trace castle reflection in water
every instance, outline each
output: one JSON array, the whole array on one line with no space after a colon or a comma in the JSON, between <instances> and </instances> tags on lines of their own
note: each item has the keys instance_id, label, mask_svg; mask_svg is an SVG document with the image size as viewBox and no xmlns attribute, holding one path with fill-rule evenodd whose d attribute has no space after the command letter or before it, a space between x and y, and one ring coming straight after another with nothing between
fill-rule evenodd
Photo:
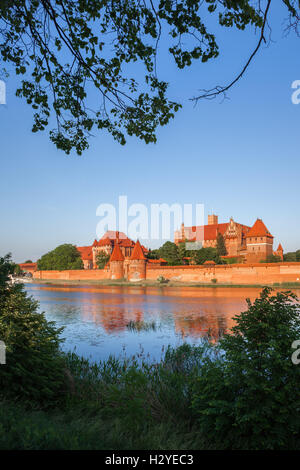
<instances>
[{"instance_id":1,"label":"castle reflection in water","mask_svg":"<svg viewBox=\"0 0 300 470\"><path fill-rule=\"evenodd\" d=\"M63 284L56 285L32 284L25 287L40 303L40 308L49 320L55 320L59 326L65 326L66 348L76 347L82 355L89 355L94 359L104 358L111 354L119 354L124 347L134 355L138 344L156 357L159 349L164 348L169 344L173 346L186 341L195 344L203 337L208 335L215 342L223 332L229 332L235 322L233 316L247 309L246 298L253 300L259 296L260 288L220 288L168 287L112 286L85 285L79 286ZM128 330L127 325L133 321L155 322L158 327L156 331L136 333Z\"/></svg>"}]
</instances>

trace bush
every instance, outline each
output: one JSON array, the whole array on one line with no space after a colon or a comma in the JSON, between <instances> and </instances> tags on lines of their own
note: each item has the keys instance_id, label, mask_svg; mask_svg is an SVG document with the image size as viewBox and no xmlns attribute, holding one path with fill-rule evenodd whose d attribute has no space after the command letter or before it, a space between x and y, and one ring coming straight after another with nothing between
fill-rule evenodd
<instances>
[{"instance_id":1,"label":"bush","mask_svg":"<svg viewBox=\"0 0 300 470\"><path fill-rule=\"evenodd\" d=\"M222 259L220 257L216 249L211 247L207 247L209 248L202 248L198 250L192 251L191 250L191 255L194 261L197 265L201 265L205 263L205 261L213 261L217 264L224 264Z\"/></svg>"},{"instance_id":2,"label":"bush","mask_svg":"<svg viewBox=\"0 0 300 470\"><path fill-rule=\"evenodd\" d=\"M165 276L160 275L159 277L158 275L157 281L161 284L167 284L169 281L170 280L163 277Z\"/></svg>"},{"instance_id":3,"label":"bush","mask_svg":"<svg viewBox=\"0 0 300 470\"><path fill-rule=\"evenodd\" d=\"M64 386L64 360L59 349L61 329L56 329L53 322L48 322L42 313L38 313L38 303L26 295L21 284L15 284L11 287L8 283L8 274L11 269L10 258L0 258L0 337L6 345L6 364L0 367L0 392L2 396L13 398L19 398L28 402L48 405L61 399Z\"/></svg>"},{"instance_id":4,"label":"bush","mask_svg":"<svg viewBox=\"0 0 300 470\"><path fill-rule=\"evenodd\" d=\"M277 263L282 262L282 260L280 256L274 255L270 255L264 260L260 260L260 263Z\"/></svg>"},{"instance_id":5,"label":"bush","mask_svg":"<svg viewBox=\"0 0 300 470\"><path fill-rule=\"evenodd\" d=\"M223 265L224 264L237 264L239 261L240 260L236 257L232 257L228 258L222 258Z\"/></svg>"},{"instance_id":6,"label":"bush","mask_svg":"<svg viewBox=\"0 0 300 470\"><path fill-rule=\"evenodd\" d=\"M97 255L96 260L97 268L100 269L104 269L105 266L108 262L110 258L110 255L105 252L102 251Z\"/></svg>"},{"instance_id":7,"label":"bush","mask_svg":"<svg viewBox=\"0 0 300 470\"><path fill-rule=\"evenodd\" d=\"M192 407L199 426L199 432L206 436L208 446L221 449L274 449L295 448L300 439L300 397L298 391L300 376L300 367L293 364L291 358L293 341L300 338L299 306L295 302L295 296L290 292L281 292L271 297L271 288L265 288L253 304L248 299L248 310L235 317L236 325L232 330L232 334L225 335L220 341L219 347L224 353L222 357L216 361L206 359L195 382Z\"/></svg>"},{"instance_id":8,"label":"bush","mask_svg":"<svg viewBox=\"0 0 300 470\"><path fill-rule=\"evenodd\" d=\"M75 246L70 244L64 244L59 246L53 250L47 253L40 258L37 263L38 270L68 270L83 269L83 263L79 252Z\"/></svg>"}]
</instances>

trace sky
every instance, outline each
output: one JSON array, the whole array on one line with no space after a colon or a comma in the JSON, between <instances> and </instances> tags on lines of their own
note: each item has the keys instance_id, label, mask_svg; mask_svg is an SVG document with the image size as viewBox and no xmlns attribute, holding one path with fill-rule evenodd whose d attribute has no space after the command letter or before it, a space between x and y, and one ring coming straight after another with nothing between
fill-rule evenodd
<instances>
[{"instance_id":1,"label":"sky","mask_svg":"<svg viewBox=\"0 0 300 470\"><path fill-rule=\"evenodd\" d=\"M189 99L200 89L228 83L240 71L259 39L252 29L242 32L219 28L216 36L221 48L219 57L205 64L196 61L193 66L181 71L162 54L158 64L159 77L170 82L169 96L183 104L183 108L169 125L158 130L156 144L146 144L135 138L129 138L125 146L118 145L108 133L98 131L90 141L90 147L81 157L74 154L67 156L50 142L48 132L32 134L32 109L21 99L14 96L18 81L12 73L6 81L7 92L6 105L0 105L0 169L1 173L0 196L0 257L10 251L15 261L36 260L43 254L63 243L72 243L80 246L91 244L96 237L96 231L100 218L96 214L97 207L104 202L118 207L118 196L127 195L128 204L139 203L149 208L151 204L204 204L205 216L212 211L219 215L219 222L227 222L231 216L238 222L251 226L259 216L274 236L274 249L280 241L285 251L300 249L299 192L299 177L300 171L299 144L300 106L292 103L292 82L300 79L299 39L292 33L284 38L282 22L287 13L279 1L271 9L272 41L270 45L261 49L243 78L228 94L229 100L200 101L195 107ZM142 240L147 245L155 249L157 242Z\"/></svg>"}]
</instances>

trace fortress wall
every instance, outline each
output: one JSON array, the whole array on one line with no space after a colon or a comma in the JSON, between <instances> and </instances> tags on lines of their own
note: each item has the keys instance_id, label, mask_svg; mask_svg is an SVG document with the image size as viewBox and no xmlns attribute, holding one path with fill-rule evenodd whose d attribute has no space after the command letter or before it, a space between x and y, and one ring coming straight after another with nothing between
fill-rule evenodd
<instances>
[{"instance_id":1,"label":"fortress wall","mask_svg":"<svg viewBox=\"0 0 300 470\"><path fill-rule=\"evenodd\" d=\"M33 279L66 280L96 280L111 279L110 272L105 270L79 270L49 271L36 271L33 275Z\"/></svg>"},{"instance_id":2,"label":"fortress wall","mask_svg":"<svg viewBox=\"0 0 300 470\"><path fill-rule=\"evenodd\" d=\"M146 270L146 280L156 280L160 276L173 281L203 283L211 284L213 279L217 279L218 284L269 284L287 282L300 282L300 263L286 263L244 264L207 266L165 266L147 265ZM111 272L106 270L67 270L65 271L37 271L33 273L33 279L66 280L98 280L111 279Z\"/></svg>"},{"instance_id":3,"label":"fortress wall","mask_svg":"<svg viewBox=\"0 0 300 470\"><path fill-rule=\"evenodd\" d=\"M160 275L170 280L185 282L212 283L212 279L217 279L217 283L240 284L267 284L287 282L300 282L300 263L258 263L256 264L249 264L221 265L209 267L205 266L147 266L146 275L147 279L156 280Z\"/></svg>"}]
</instances>

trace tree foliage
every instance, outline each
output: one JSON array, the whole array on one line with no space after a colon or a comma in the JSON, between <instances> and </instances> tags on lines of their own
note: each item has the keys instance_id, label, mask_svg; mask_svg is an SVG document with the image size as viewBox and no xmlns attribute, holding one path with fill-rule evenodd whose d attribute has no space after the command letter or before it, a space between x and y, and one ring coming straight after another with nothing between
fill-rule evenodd
<instances>
[{"instance_id":1,"label":"tree foliage","mask_svg":"<svg viewBox=\"0 0 300 470\"><path fill-rule=\"evenodd\" d=\"M155 260L159 259L159 254L158 249L149 249L149 250L146 255L146 258L149 259L157 259Z\"/></svg>"},{"instance_id":2,"label":"tree foliage","mask_svg":"<svg viewBox=\"0 0 300 470\"><path fill-rule=\"evenodd\" d=\"M300 262L300 250L298 250L294 252L290 252L286 253L283 255L284 261Z\"/></svg>"},{"instance_id":3,"label":"tree foliage","mask_svg":"<svg viewBox=\"0 0 300 470\"><path fill-rule=\"evenodd\" d=\"M48 322L43 314L38 311L38 303L26 295L22 284L9 285L9 280L8 276L14 268L9 255L0 259L0 337L6 346L6 364L0 367L0 393L2 397L25 400L30 405L48 405L56 403L61 399L64 386L64 361L59 350L60 339L59 337L62 330L55 327L53 322Z\"/></svg>"},{"instance_id":4,"label":"tree foliage","mask_svg":"<svg viewBox=\"0 0 300 470\"><path fill-rule=\"evenodd\" d=\"M38 270L58 270L79 269L83 269L83 263L79 252L75 246L70 244L64 244L59 246L53 250L44 255L38 260L37 264Z\"/></svg>"},{"instance_id":5,"label":"tree foliage","mask_svg":"<svg viewBox=\"0 0 300 470\"><path fill-rule=\"evenodd\" d=\"M96 258L96 262L98 269L103 269L109 260L110 259L110 255L103 251L100 251Z\"/></svg>"},{"instance_id":6,"label":"tree foliage","mask_svg":"<svg viewBox=\"0 0 300 470\"><path fill-rule=\"evenodd\" d=\"M219 232L218 231L217 240L217 247L216 247L218 255L221 256L225 256L227 255L227 251L224 238L222 234Z\"/></svg>"},{"instance_id":7,"label":"tree foliage","mask_svg":"<svg viewBox=\"0 0 300 470\"><path fill-rule=\"evenodd\" d=\"M80 155L88 146L88 138L95 129L106 130L121 144L125 143L126 135L138 137L147 143L156 141L156 128L168 123L182 105L168 97L168 83L158 77L158 48L165 47L178 68L183 69L198 60L204 63L219 56L219 50L213 26L232 27L242 30L251 25L260 31L257 45L239 75L228 85L204 91L193 99L210 98L226 92L242 76L261 45L265 40L265 33L271 1L241 0L204 0L184 0L178 3L171 0L142 1L136 0L82 0L75 2L71 0L2 0L0 4L0 55L2 63L15 71L22 79L16 95L25 99L34 111L33 132L42 131L48 126L51 114L56 118L56 125L50 132L50 138L58 148L68 153L74 148ZM281 0L287 8L288 26L298 32L299 8L298 0Z\"/></svg>"},{"instance_id":8,"label":"tree foliage","mask_svg":"<svg viewBox=\"0 0 300 470\"><path fill-rule=\"evenodd\" d=\"M222 264L222 262L216 248L208 247L206 248L202 248L198 250L192 251L192 257L195 263L199 265L203 264L206 261L213 261L217 264Z\"/></svg>"},{"instance_id":9,"label":"tree foliage","mask_svg":"<svg viewBox=\"0 0 300 470\"><path fill-rule=\"evenodd\" d=\"M168 265L180 265L182 264L182 260L180 258L178 248L176 244L172 242L168 241L167 241L160 247L158 251L159 257L164 259L167 261Z\"/></svg>"},{"instance_id":10,"label":"tree foliage","mask_svg":"<svg viewBox=\"0 0 300 470\"><path fill-rule=\"evenodd\" d=\"M262 263L275 263L282 262L282 260L280 256L272 254L273 255L268 255L266 259L264 260L259 261Z\"/></svg>"},{"instance_id":11,"label":"tree foliage","mask_svg":"<svg viewBox=\"0 0 300 470\"><path fill-rule=\"evenodd\" d=\"M298 392L298 386L300 378L300 367L292 362L292 345L295 340L299 340L300 330L299 304L295 303L296 297L290 292L280 292L273 296L270 288L265 288L258 299L252 303L248 299L248 310L235 317L236 325L220 342L219 348L222 353L221 359L214 361L207 359L200 370L200 375L195 384L192 407L197 417L198 431L206 436L207 442L212 448L227 449L271 449L294 448L299 445L300 425L300 396Z\"/></svg>"}]
</instances>

